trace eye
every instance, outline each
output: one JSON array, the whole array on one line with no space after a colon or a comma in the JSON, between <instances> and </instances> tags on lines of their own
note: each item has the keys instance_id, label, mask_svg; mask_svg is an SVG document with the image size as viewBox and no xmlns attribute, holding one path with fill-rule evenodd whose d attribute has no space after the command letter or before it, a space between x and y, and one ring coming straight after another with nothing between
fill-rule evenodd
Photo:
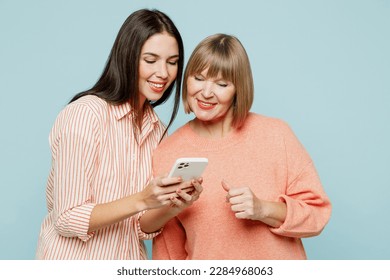
<instances>
[{"instance_id":1,"label":"eye","mask_svg":"<svg viewBox=\"0 0 390 280\"><path fill-rule=\"evenodd\" d=\"M203 81L204 80L202 76L198 75L195 75L194 78L196 81Z\"/></svg>"},{"instance_id":2,"label":"eye","mask_svg":"<svg viewBox=\"0 0 390 280\"><path fill-rule=\"evenodd\" d=\"M178 64L178 60L173 60L175 61L168 61L168 64L173 65L173 66Z\"/></svg>"},{"instance_id":3,"label":"eye","mask_svg":"<svg viewBox=\"0 0 390 280\"><path fill-rule=\"evenodd\" d=\"M226 83L220 82L216 83L218 84L218 86L222 87L226 87L229 85Z\"/></svg>"},{"instance_id":4,"label":"eye","mask_svg":"<svg viewBox=\"0 0 390 280\"><path fill-rule=\"evenodd\" d=\"M156 60L146 59L144 59L145 62L149 64L152 64L156 62Z\"/></svg>"},{"instance_id":5,"label":"eye","mask_svg":"<svg viewBox=\"0 0 390 280\"><path fill-rule=\"evenodd\" d=\"M220 80L216 80L215 82L218 86L223 87L227 87L229 84L229 82L225 80L221 79Z\"/></svg>"}]
</instances>

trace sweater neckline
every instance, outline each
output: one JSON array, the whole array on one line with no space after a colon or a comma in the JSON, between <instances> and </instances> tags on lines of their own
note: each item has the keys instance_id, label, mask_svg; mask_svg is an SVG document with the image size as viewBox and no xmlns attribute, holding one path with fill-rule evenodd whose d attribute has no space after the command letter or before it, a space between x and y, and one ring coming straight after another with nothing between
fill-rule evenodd
<instances>
[{"instance_id":1,"label":"sweater neckline","mask_svg":"<svg viewBox=\"0 0 390 280\"><path fill-rule=\"evenodd\" d=\"M237 144L243 139L243 135L242 130L233 129L229 134L221 138L211 138L200 136L190 125L188 121L183 127L183 131L187 138L188 143L196 147L206 150L210 151L219 150L223 149L228 148Z\"/></svg>"}]
</instances>

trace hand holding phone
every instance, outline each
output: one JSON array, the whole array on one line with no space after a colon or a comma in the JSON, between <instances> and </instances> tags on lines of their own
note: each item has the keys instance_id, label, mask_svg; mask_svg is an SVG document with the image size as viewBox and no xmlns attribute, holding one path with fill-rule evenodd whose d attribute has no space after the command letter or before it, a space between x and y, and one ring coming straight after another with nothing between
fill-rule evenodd
<instances>
[{"instance_id":1,"label":"hand holding phone","mask_svg":"<svg viewBox=\"0 0 390 280\"><path fill-rule=\"evenodd\" d=\"M206 158L180 158L178 159L177 159L170 172L168 177L180 177L184 180L182 181L187 181L201 177L202 174L206 167L208 163L208 159Z\"/></svg>"}]
</instances>

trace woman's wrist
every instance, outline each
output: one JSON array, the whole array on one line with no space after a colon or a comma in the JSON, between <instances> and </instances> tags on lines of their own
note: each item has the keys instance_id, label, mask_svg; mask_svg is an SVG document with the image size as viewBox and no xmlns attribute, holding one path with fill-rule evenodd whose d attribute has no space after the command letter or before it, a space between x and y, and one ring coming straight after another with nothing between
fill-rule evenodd
<instances>
[{"instance_id":1,"label":"woman's wrist","mask_svg":"<svg viewBox=\"0 0 390 280\"><path fill-rule=\"evenodd\" d=\"M176 217L177 215L181 213L182 210L180 208L170 205L169 205L166 213L167 217L172 218Z\"/></svg>"},{"instance_id":2,"label":"woman's wrist","mask_svg":"<svg viewBox=\"0 0 390 280\"><path fill-rule=\"evenodd\" d=\"M135 194L134 195L135 201L134 205L137 212L141 212L150 209L147 206L147 205L142 197L141 193L137 193Z\"/></svg>"},{"instance_id":3,"label":"woman's wrist","mask_svg":"<svg viewBox=\"0 0 390 280\"><path fill-rule=\"evenodd\" d=\"M153 209L143 214L140 219L140 226L142 231L146 233L152 233L157 231L164 227L167 222L178 214L178 211L174 211L171 206L167 206L162 208L157 209Z\"/></svg>"}]
</instances>

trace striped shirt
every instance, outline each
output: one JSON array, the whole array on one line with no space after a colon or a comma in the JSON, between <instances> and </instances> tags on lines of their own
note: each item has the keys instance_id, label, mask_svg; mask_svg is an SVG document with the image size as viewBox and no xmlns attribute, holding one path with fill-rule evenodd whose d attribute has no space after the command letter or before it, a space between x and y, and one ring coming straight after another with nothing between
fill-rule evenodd
<instances>
[{"instance_id":1,"label":"striped shirt","mask_svg":"<svg viewBox=\"0 0 390 280\"><path fill-rule=\"evenodd\" d=\"M165 128L151 107L146 110L143 120L142 128L138 132L133 124L133 112L129 103L114 106L95 96L90 95L81 98L65 107L56 120L50 134L49 139L52 155L52 164L47 184L46 195L48 214L42 223L36 255L36 259L146 259L147 255L143 240L152 238L157 234L145 234L140 229L138 219L141 213L105 228L92 232L88 232L90 216L95 205L112 201L140 192L147 184L151 176L151 164L152 152L157 146Z\"/></svg>"}]
</instances>

